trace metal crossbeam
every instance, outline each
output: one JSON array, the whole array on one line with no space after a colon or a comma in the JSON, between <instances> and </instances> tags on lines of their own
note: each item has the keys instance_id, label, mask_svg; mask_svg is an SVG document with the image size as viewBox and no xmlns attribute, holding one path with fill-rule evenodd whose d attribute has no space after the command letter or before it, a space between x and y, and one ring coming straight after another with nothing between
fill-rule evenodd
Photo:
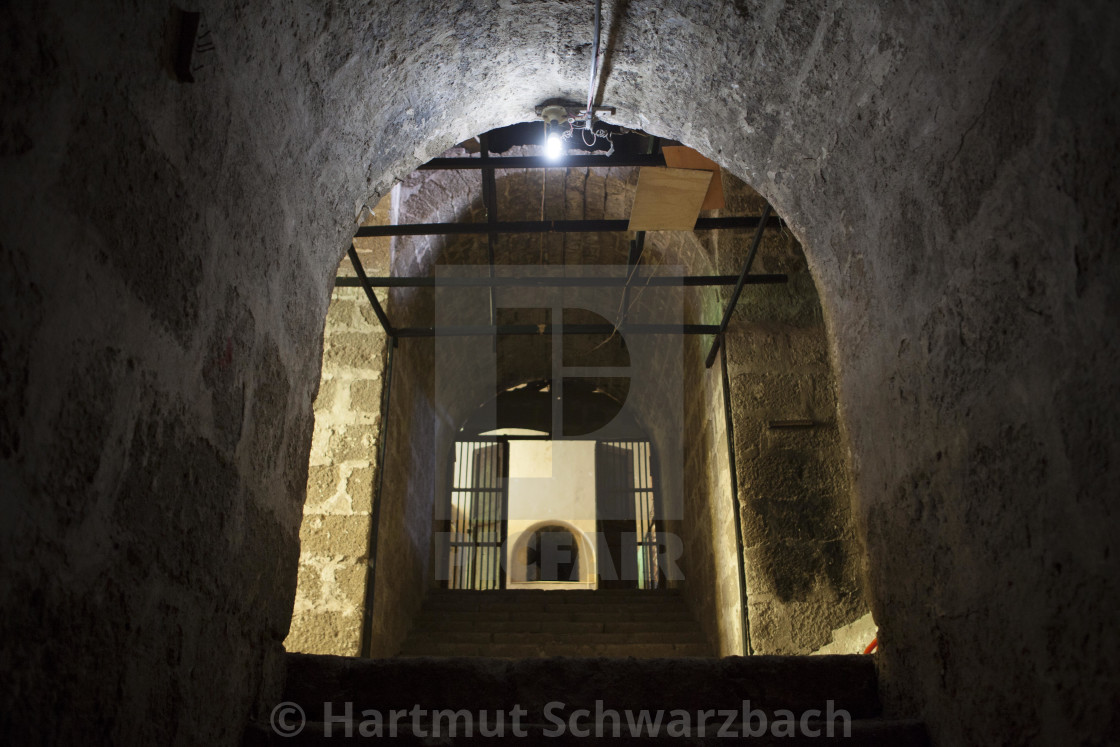
<instances>
[{"instance_id":1,"label":"metal crossbeam","mask_svg":"<svg viewBox=\"0 0 1120 747\"><path fill-rule=\"evenodd\" d=\"M726 353L726 347L721 347L719 351L721 359L721 385L724 408L726 442L728 455L731 502L731 511L735 533L738 583L740 605L741 637L742 655L747 656L753 654L750 636L750 625L747 598L744 562L744 545L742 531L741 507L738 494L737 459L736 455L733 412L731 405L731 396Z\"/></svg>"},{"instance_id":2,"label":"metal crossbeam","mask_svg":"<svg viewBox=\"0 0 1120 747\"><path fill-rule=\"evenodd\" d=\"M383 329L390 338L395 338L397 333L378 301L360 260L352 244L348 251L348 256L357 275L357 281L364 291Z\"/></svg>"},{"instance_id":3,"label":"metal crossbeam","mask_svg":"<svg viewBox=\"0 0 1120 747\"><path fill-rule=\"evenodd\" d=\"M609 324L566 324L562 325L542 324L511 324L507 325L477 325L422 327L406 327L395 330L398 337L443 337L466 336L519 335L575 335L579 334L608 335L617 332L624 335L641 334L675 334L694 335L715 334L718 330L717 325L675 324L632 324L619 327Z\"/></svg>"},{"instance_id":4,"label":"metal crossbeam","mask_svg":"<svg viewBox=\"0 0 1120 747\"><path fill-rule=\"evenodd\" d=\"M497 157L486 159L465 157L435 158L416 168L420 171L433 170L450 170L473 169L493 170L502 169L586 168L653 167L665 167L664 156L657 154L618 154L610 156L596 155L580 156L566 156L560 159L552 160L542 157L519 156Z\"/></svg>"},{"instance_id":5,"label":"metal crossbeam","mask_svg":"<svg viewBox=\"0 0 1120 747\"><path fill-rule=\"evenodd\" d=\"M713 365L715 357L721 346L723 336L738 301L761 242L764 228L770 217L771 207L767 202L764 210L737 283L726 308L715 339L705 361L705 367L709 368Z\"/></svg>"},{"instance_id":6,"label":"metal crossbeam","mask_svg":"<svg viewBox=\"0 0 1120 747\"><path fill-rule=\"evenodd\" d=\"M629 232L629 219L600 219L596 220L555 220L533 221L404 224L360 227L355 234L355 238L368 238L393 236L510 233L534 234L538 233ZM780 221L775 217L764 221L758 216L742 216L738 217L699 218L691 231L754 228L763 227L773 229L780 229Z\"/></svg>"},{"instance_id":7,"label":"metal crossbeam","mask_svg":"<svg viewBox=\"0 0 1120 747\"><path fill-rule=\"evenodd\" d=\"M737 275L674 276L644 276L620 277L566 277L530 276L508 277L374 277L366 278L365 282L375 288L393 287L410 288L443 287L641 287L703 287L736 285L739 280ZM781 284L788 282L788 276L784 274L749 275L745 280L745 284ZM335 287L363 287L362 279L354 277L336 277Z\"/></svg>"}]
</instances>

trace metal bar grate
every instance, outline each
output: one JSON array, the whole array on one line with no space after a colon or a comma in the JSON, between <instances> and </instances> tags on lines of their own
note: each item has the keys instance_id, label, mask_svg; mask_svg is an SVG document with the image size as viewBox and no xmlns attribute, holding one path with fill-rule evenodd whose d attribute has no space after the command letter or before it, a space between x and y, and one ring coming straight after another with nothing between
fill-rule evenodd
<instances>
[{"instance_id":1,"label":"metal bar grate","mask_svg":"<svg viewBox=\"0 0 1120 747\"><path fill-rule=\"evenodd\" d=\"M601 472L598 489L607 493L598 499L608 512L600 521L601 529L606 535L617 534L617 537L606 536L601 546L619 557L600 558L600 566L607 562L613 563L620 581L619 585L636 586L641 589L654 589L660 587L660 572L658 560L658 513L656 509L656 492L654 488L652 451L649 441L603 441L597 445L597 470Z\"/></svg>"},{"instance_id":2,"label":"metal bar grate","mask_svg":"<svg viewBox=\"0 0 1120 747\"><path fill-rule=\"evenodd\" d=\"M482 590L503 588L505 580L502 554L505 542L506 524L508 443L485 441L460 441L455 443L455 459L452 484L448 557L448 588Z\"/></svg>"}]
</instances>

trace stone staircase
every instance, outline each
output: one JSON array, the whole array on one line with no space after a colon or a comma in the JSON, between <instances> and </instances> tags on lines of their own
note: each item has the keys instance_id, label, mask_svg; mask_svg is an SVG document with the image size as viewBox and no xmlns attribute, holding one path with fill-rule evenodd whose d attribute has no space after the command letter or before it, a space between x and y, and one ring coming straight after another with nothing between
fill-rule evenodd
<instances>
[{"instance_id":1,"label":"stone staircase","mask_svg":"<svg viewBox=\"0 0 1120 747\"><path fill-rule=\"evenodd\" d=\"M704 745L734 744L736 739L759 745L848 745L854 747L929 747L925 731L920 722L883 720L877 690L875 663L872 656L754 657L651 659L625 658L398 658L374 660L341 657L288 654L286 686L279 704L245 731L244 747L327 745L384 738L402 745L445 745L512 740L527 744L612 744L639 739L677 744Z\"/></svg>"},{"instance_id":2,"label":"stone staircase","mask_svg":"<svg viewBox=\"0 0 1120 747\"><path fill-rule=\"evenodd\" d=\"M440 590L430 592L410 634L402 646L401 656L528 658L557 656L662 658L709 657L713 653L680 594L672 590L623 590L516 590L486 591Z\"/></svg>"}]
</instances>

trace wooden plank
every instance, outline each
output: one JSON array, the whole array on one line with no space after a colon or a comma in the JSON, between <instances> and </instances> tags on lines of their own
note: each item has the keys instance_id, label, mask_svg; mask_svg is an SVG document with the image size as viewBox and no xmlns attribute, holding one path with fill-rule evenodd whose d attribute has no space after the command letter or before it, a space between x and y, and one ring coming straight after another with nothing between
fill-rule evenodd
<instances>
[{"instance_id":1,"label":"wooden plank","mask_svg":"<svg viewBox=\"0 0 1120 747\"><path fill-rule=\"evenodd\" d=\"M634 231L675 230L693 230L702 204L712 178L712 172L699 170L643 167L640 172L628 229Z\"/></svg>"},{"instance_id":2,"label":"wooden plank","mask_svg":"<svg viewBox=\"0 0 1120 747\"><path fill-rule=\"evenodd\" d=\"M725 204L720 165L705 157L696 151L686 146L663 146L662 150L667 166L673 168L705 170L713 172L715 176L711 182L700 210L724 209Z\"/></svg>"}]
</instances>

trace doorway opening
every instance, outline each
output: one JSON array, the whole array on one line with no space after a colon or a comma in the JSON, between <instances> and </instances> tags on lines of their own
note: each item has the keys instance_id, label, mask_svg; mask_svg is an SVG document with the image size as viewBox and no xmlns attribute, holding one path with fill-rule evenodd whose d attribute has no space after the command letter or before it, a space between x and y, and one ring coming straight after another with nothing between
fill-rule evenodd
<instances>
[{"instance_id":1,"label":"doorway opening","mask_svg":"<svg viewBox=\"0 0 1120 747\"><path fill-rule=\"evenodd\" d=\"M548 435L530 436L487 435L455 442L445 533L441 584L448 589L658 589L664 586L659 559L659 540L663 533L655 481L653 450L647 440L552 440Z\"/></svg>"}]
</instances>

